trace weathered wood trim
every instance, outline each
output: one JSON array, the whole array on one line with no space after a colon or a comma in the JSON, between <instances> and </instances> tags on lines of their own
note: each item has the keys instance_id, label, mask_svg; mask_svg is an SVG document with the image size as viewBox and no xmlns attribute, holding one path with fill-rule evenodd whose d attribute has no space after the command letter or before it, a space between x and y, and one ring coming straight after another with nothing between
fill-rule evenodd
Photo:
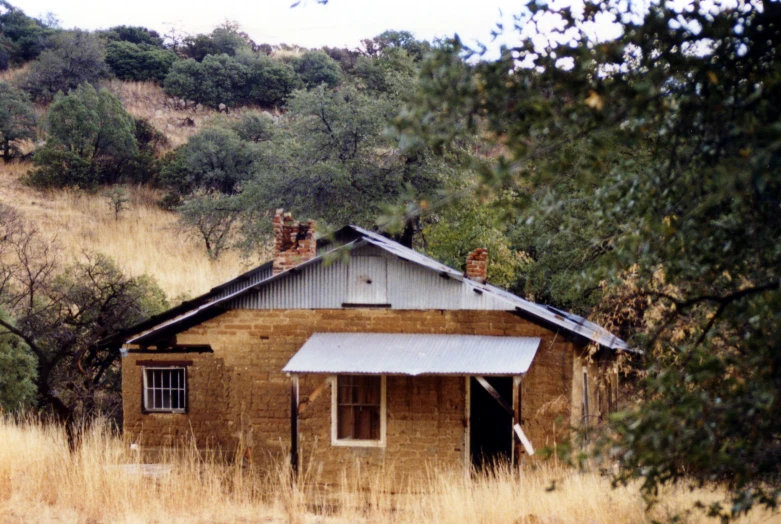
<instances>
[{"instance_id":1,"label":"weathered wood trim","mask_svg":"<svg viewBox=\"0 0 781 524\"><path fill-rule=\"evenodd\" d=\"M475 376L475 378L481 385L511 416L513 416L513 408L490 384L483 376Z\"/></svg>"},{"instance_id":2,"label":"weathered wood trim","mask_svg":"<svg viewBox=\"0 0 781 524\"><path fill-rule=\"evenodd\" d=\"M329 384L331 380L329 376L303 401L299 404L298 411L299 415L304 412L309 405L315 401Z\"/></svg>"},{"instance_id":3,"label":"weathered wood trim","mask_svg":"<svg viewBox=\"0 0 781 524\"><path fill-rule=\"evenodd\" d=\"M194 365L192 360L139 360L135 362L135 366L150 367L156 367L160 368L167 367L185 367Z\"/></svg>"},{"instance_id":4,"label":"weathered wood trim","mask_svg":"<svg viewBox=\"0 0 781 524\"><path fill-rule=\"evenodd\" d=\"M299 398L299 380L298 375L294 374L291 377L291 440L290 457L291 469L294 483L296 481L298 474L299 467L298 454L299 433L298 422Z\"/></svg>"}]
</instances>

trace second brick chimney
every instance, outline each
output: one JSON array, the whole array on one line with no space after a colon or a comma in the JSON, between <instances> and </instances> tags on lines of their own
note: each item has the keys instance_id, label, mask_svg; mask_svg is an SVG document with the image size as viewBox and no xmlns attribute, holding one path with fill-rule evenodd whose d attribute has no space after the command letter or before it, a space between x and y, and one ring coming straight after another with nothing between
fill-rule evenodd
<instances>
[{"instance_id":1,"label":"second brick chimney","mask_svg":"<svg viewBox=\"0 0 781 524\"><path fill-rule=\"evenodd\" d=\"M466 260L466 265L465 276L472 280L482 283L487 283L488 250L485 248L478 248L469 253Z\"/></svg>"},{"instance_id":2,"label":"second brick chimney","mask_svg":"<svg viewBox=\"0 0 781 524\"><path fill-rule=\"evenodd\" d=\"M290 213L285 213L283 209L277 209L273 221L274 236L275 244L272 274L277 274L316 257L316 241L315 236L316 226L314 221L300 222L295 221Z\"/></svg>"}]
</instances>

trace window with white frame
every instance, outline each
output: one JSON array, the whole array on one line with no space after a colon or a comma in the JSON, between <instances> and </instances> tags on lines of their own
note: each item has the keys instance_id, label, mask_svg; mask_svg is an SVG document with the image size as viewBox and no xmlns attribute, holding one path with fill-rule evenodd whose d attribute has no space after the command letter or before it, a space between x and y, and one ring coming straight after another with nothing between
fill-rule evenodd
<instances>
[{"instance_id":1,"label":"window with white frame","mask_svg":"<svg viewBox=\"0 0 781 524\"><path fill-rule=\"evenodd\" d=\"M373 375L340 375L335 378L333 390L332 415L332 443L336 445L371 446L385 446L386 406L385 377Z\"/></svg>"},{"instance_id":2,"label":"window with white frame","mask_svg":"<svg viewBox=\"0 0 781 524\"><path fill-rule=\"evenodd\" d=\"M143 371L144 409L148 412L167 412L182 413L186 411L186 401L187 397L186 384L186 367L145 367Z\"/></svg>"}]
</instances>

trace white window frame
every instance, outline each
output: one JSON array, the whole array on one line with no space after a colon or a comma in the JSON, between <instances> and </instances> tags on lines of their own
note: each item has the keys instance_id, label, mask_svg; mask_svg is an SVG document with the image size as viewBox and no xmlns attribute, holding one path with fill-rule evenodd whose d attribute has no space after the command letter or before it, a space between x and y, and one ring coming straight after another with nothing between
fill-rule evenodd
<instances>
[{"instance_id":1,"label":"white window frame","mask_svg":"<svg viewBox=\"0 0 781 524\"><path fill-rule=\"evenodd\" d=\"M188 392L187 387L188 379L187 366L144 366L142 369L142 399L143 411L146 413L173 413L182 414L187 413L188 403ZM176 390L183 390L184 394L184 408L150 408L148 405L148 384L147 380L148 375L147 371L156 371L154 370L171 371L183 370L183 387Z\"/></svg>"},{"instance_id":2,"label":"white window frame","mask_svg":"<svg viewBox=\"0 0 781 524\"><path fill-rule=\"evenodd\" d=\"M331 381L332 398L331 415L331 442L332 446L358 447L378 447L382 448L386 447L387 419L386 375L381 375L380 410L380 440L354 439L338 439L338 376L334 375L330 377Z\"/></svg>"}]
</instances>

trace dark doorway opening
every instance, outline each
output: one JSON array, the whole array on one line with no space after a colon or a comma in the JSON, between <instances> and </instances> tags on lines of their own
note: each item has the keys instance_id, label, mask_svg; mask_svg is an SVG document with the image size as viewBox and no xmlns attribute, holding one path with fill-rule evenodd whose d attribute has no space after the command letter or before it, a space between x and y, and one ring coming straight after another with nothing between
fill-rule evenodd
<instances>
[{"instance_id":1,"label":"dark doorway opening","mask_svg":"<svg viewBox=\"0 0 781 524\"><path fill-rule=\"evenodd\" d=\"M511 459L512 447L512 416L485 389L475 378L470 378L470 454L473 466L478 470L503 462L509 463ZM504 399L508 404L512 405L513 386L512 377L484 377Z\"/></svg>"}]
</instances>

